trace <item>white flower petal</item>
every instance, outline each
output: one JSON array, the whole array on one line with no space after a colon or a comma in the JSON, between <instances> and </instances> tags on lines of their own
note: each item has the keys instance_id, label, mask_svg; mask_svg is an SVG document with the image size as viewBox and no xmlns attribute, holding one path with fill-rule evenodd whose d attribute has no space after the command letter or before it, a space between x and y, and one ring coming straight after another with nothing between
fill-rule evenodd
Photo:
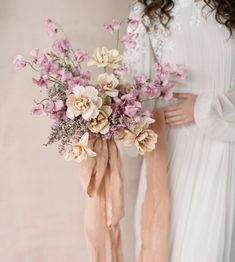
<instances>
[{"instance_id":1,"label":"white flower petal","mask_svg":"<svg viewBox=\"0 0 235 262\"><path fill-rule=\"evenodd\" d=\"M87 159L87 155L85 151L84 153L78 156L76 156L78 157L74 160L79 163L82 162L82 161Z\"/></svg>"},{"instance_id":2,"label":"white flower petal","mask_svg":"<svg viewBox=\"0 0 235 262\"><path fill-rule=\"evenodd\" d=\"M66 116L70 119L72 120L76 117L75 116L73 112L69 107L66 112Z\"/></svg>"},{"instance_id":3,"label":"white flower petal","mask_svg":"<svg viewBox=\"0 0 235 262\"><path fill-rule=\"evenodd\" d=\"M118 96L119 91L115 89L111 91L105 91L106 95L111 96L109 97L114 97Z\"/></svg>"},{"instance_id":4,"label":"white flower petal","mask_svg":"<svg viewBox=\"0 0 235 262\"><path fill-rule=\"evenodd\" d=\"M86 147L88 144L89 137L89 133L87 132L83 134L83 135L80 139L78 144L84 147Z\"/></svg>"},{"instance_id":5,"label":"white flower petal","mask_svg":"<svg viewBox=\"0 0 235 262\"><path fill-rule=\"evenodd\" d=\"M95 157L96 155L96 153L89 148L86 147L85 150L88 156L91 157Z\"/></svg>"}]
</instances>

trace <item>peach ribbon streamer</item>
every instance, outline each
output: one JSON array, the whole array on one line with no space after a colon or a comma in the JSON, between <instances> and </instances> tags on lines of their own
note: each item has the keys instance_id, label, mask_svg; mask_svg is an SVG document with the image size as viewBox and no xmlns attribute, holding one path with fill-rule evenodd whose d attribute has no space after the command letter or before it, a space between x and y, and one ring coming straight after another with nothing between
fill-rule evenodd
<instances>
[{"instance_id":1,"label":"peach ribbon streamer","mask_svg":"<svg viewBox=\"0 0 235 262\"><path fill-rule=\"evenodd\" d=\"M90 259L91 262L123 262L123 257L121 243L121 239L119 223L124 214L124 195L121 158L116 144L114 140L107 141L100 139L92 139L90 143L97 156L82 162L80 166L80 177L81 183L87 194L87 199L85 215L85 231Z\"/></svg>"},{"instance_id":2,"label":"peach ribbon streamer","mask_svg":"<svg viewBox=\"0 0 235 262\"><path fill-rule=\"evenodd\" d=\"M152 129L158 134L158 142L155 150L153 152L145 154L147 187L145 198L142 208L141 235L142 243L139 262L167 262L168 258L168 252L170 212L170 197L167 170L167 154L166 131L165 119L164 116L163 109L159 108L154 111L154 117L157 121L152 125Z\"/></svg>"}]
</instances>

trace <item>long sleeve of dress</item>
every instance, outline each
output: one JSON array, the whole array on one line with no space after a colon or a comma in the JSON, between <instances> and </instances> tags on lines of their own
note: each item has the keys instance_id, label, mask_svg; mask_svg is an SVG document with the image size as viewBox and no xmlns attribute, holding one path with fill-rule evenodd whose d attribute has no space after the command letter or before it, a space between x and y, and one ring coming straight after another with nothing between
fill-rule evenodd
<instances>
[{"instance_id":1,"label":"long sleeve of dress","mask_svg":"<svg viewBox=\"0 0 235 262\"><path fill-rule=\"evenodd\" d=\"M154 56L152 51L151 46L149 35L144 24L143 19L142 20L137 27L138 28L133 28L130 24L127 28L127 33L133 35L133 39L135 42L135 48L127 48L124 53L124 62L128 68L129 76L131 79L135 75L140 75L144 74L149 77L151 77L151 72L152 66L151 66L154 60ZM143 4L136 2L132 4L130 13L129 18L136 16L142 16L143 12Z\"/></svg>"},{"instance_id":2,"label":"long sleeve of dress","mask_svg":"<svg viewBox=\"0 0 235 262\"><path fill-rule=\"evenodd\" d=\"M195 111L194 115L195 117L195 121L198 126L205 134L214 139L220 140L226 142L235 142L235 89L230 89L226 94L220 94L215 96L210 94L201 94L197 97L195 105Z\"/></svg>"}]
</instances>

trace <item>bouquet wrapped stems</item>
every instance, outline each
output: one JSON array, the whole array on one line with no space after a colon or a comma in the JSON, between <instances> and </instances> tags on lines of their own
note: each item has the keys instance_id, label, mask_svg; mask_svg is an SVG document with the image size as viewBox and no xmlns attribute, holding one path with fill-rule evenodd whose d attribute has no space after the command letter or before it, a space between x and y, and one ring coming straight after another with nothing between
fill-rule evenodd
<instances>
[{"instance_id":1,"label":"bouquet wrapped stems","mask_svg":"<svg viewBox=\"0 0 235 262\"><path fill-rule=\"evenodd\" d=\"M86 161L82 162L80 166L80 174L81 182L87 194L87 199L85 215L85 232L87 240L89 253L91 262L123 262L123 260L119 222L124 214L124 207L122 167L121 159L119 153L115 140L103 140L100 138L95 138L90 141L90 146L97 154L96 158L90 158Z\"/></svg>"},{"instance_id":2,"label":"bouquet wrapped stems","mask_svg":"<svg viewBox=\"0 0 235 262\"><path fill-rule=\"evenodd\" d=\"M151 152L146 154L145 161L146 159L146 169L147 189L144 202L142 208L142 221L141 226L142 244L139 262L148 262L152 261L157 262L167 262L168 260L169 227L170 215L170 196L167 172L167 150L166 127L163 109L159 108L154 111L154 117L157 121L152 126L153 130L158 133L158 146Z\"/></svg>"}]
</instances>

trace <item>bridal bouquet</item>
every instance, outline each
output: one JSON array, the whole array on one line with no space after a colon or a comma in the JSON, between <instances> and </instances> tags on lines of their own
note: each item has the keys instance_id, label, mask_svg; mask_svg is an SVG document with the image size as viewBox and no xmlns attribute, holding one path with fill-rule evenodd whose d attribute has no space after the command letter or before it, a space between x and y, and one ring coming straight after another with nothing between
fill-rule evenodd
<instances>
[{"instance_id":1,"label":"bridal bouquet","mask_svg":"<svg viewBox=\"0 0 235 262\"><path fill-rule=\"evenodd\" d=\"M32 110L34 115L45 115L53 120L50 134L46 145L58 142L59 152L65 155L66 160L73 160L80 162L88 157L93 157L97 155L89 146L90 139L94 138L122 140L125 145L135 144L140 154L154 150L158 135L148 127L154 120L151 113L143 107L142 102L149 99L170 99L172 95L172 90L175 85L175 78L185 78L185 71L182 65L172 66L168 64L155 64L155 77L151 80L144 75L134 75L131 81L124 80L128 74L128 69L122 61L123 57L118 49L96 48L92 55L83 50L73 48L62 28L56 23L51 20L47 20L47 31L49 36L54 38L51 49L45 53L36 48L31 51L29 60L24 59L20 54L16 56L14 62L17 70L29 66L37 73L31 80L45 94L45 98L40 101L34 100L34 106ZM120 39L126 48L134 48L136 44L134 38L134 33L138 25L141 21L141 17L133 16L128 21L133 33L127 33ZM114 19L110 24L105 24L104 28L112 33L117 32L118 37L121 23ZM91 65L100 68L100 73L97 77L88 69Z\"/></svg>"}]
</instances>

